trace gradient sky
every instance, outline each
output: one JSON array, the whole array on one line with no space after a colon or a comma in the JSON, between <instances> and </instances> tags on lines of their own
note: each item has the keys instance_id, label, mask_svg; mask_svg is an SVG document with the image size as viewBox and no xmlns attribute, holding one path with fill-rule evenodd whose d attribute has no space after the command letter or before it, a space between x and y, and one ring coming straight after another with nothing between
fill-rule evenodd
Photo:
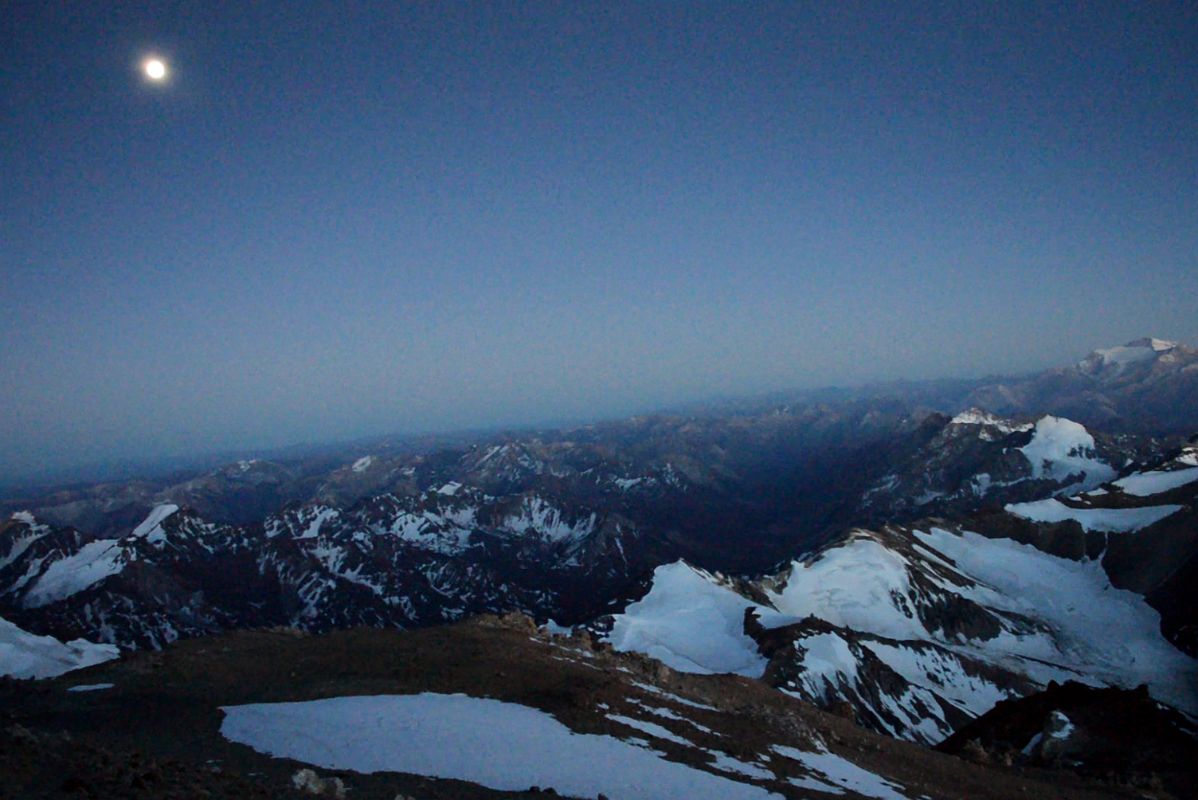
<instances>
[{"instance_id":1,"label":"gradient sky","mask_svg":"<svg viewBox=\"0 0 1198 800\"><path fill-rule=\"evenodd\" d=\"M1045 368L1145 334L1198 342L1198 4L643 3L639 4L6 2L0 25L0 182L0 474L17 475L89 461L259 447L385 433L600 417L716 395L888 379L978 375ZM136 71L150 52L170 61L171 80L152 87Z\"/></svg>"}]
</instances>

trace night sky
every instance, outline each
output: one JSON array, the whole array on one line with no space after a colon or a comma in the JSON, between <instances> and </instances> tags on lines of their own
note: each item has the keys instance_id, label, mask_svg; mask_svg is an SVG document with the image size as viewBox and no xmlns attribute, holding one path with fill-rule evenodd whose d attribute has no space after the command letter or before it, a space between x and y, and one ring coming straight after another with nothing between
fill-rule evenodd
<instances>
[{"instance_id":1,"label":"night sky","mask_svg":"<svg viewBox=\"0 0 1198 800\"><path fill-rule=\"evenodd\" d=\"M598 418L715 396L899 378L960 377L1041 369L1145 334L1198 342L1198 3L1063 4L765 3L102 3L5 2L0 19L0 279L0 478L89 462L255 448L387 433ZM151 54L169 64L168 80L154 85L139 70Z\"/></svg>"}]
</instances>

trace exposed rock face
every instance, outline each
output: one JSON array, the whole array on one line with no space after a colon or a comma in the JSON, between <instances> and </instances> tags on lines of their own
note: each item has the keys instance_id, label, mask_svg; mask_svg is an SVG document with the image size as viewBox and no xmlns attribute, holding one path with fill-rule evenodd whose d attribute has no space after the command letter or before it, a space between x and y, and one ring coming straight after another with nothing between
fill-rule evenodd
<instances>
[{"instance_id":1,"label":"exposed rock face","mask_svg":"<svg viewBox=\"0 0 1198 800\"><path fill-rule=\"evenodd\" d=\"M1053 683L1044 690L1018 699L1004 700L937 746L937 750L992 763L1019 763L1104 776L1131 786L1160 789L1163 780L1176 791L1183 786L1190 790L1177 796L1188 796L1196 787L1191 766L1198 762L1198 743L1188 719L1152 700L1146 686L1135 689L1099 688L1073 682Z\"/></svg>"},{"instance_id":2,"label":"exposed rock face","mask_svg":"<svg viewBox=\"0 0 1198 800\"><path fill-rule=\"evenodd\" d=\"M135 532L118 539L93 539L76 531L44 525L28 514L13 517L0 530L0 600L17 621L36 630L90 635L124 647L159 647L174 640L237 627L292 626L312 631L357 625L408 627L442 623L476 613L521 610L541 616L595 614L627 588L643 568L644 543L627 519L559 505L537 495L497 498L461 486L450 495L443 488L412 497L379 496L348 510L319 506L298 507L268 518L264 525L236 526L207 523L188 510L159 506Z\"/></svg>"},{"instance_id":3,"label":"exposed rock face","mask_svg":"<svg viewBox=\"0 0 1198 800\"><path fill-rule=\"evenodd\" d=\"M846 715L871 730L924 742L935 742L973 718L974 709L962 708L952 693L948 672L957 672L966 680L995 687L997 696L1017 696L1034 689L1035 684L1022 675L997 668L981 660L962 655L932 643L890 640L835 626L813 616L783 628L767 629L746 616L746 629L770 660L762 679L772 685L816 703L820 707ZM907 678L878 654L906 650L919 664L938 665L945 675L941 691Z\"/></svg>"}]
</instances>

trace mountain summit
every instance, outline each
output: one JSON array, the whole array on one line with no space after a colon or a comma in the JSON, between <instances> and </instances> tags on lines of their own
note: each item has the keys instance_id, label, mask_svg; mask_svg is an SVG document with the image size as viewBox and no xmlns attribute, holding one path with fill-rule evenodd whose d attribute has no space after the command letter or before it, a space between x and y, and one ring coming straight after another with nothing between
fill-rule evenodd
<instances>
[{"instance_id":1,"label":"mountain summit","mask_svg":"<svg viewBox=\"0 0 1198 800\"><path fill-rule=\"evenodd\" d=\"M1110 377L1121 373L1129 366L1156 362L1160 357L1178 348L1179 343L1150 337L1146 337L1129 342L1122 346L1096 350L1078 364L1079 370L1086 374Z\"/></svg>"},{"instance_id":2,"label":"mountain summit","mask_svg":"<svg viewBox=\"0 0 1198 800\"><path fill-rule=\"evenodd\" d=\"M967 403L1004 416L1044 412L1067 417L1083 424L1115 432L1158 433L1189 433L1198 428L1198 348L1159 338L1145 337L1120 346L1096 350L1074 365L1051 369L1026 378L1008 379L979 387L968 398Z\"/></svg>"}]
</instances>

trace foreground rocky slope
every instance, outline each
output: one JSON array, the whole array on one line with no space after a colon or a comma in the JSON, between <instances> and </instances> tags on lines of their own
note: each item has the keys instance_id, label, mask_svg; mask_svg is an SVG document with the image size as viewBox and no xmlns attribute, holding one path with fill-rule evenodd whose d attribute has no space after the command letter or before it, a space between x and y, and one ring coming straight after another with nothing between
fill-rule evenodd
<instances>
[{"instance_id":1,"label":"foreground rocky slope","mask_svg":"<svg viewBox=\"0 0 1198 800\"><path fill-rule=\"evenodd\" d=\"M568 638L539 633L528 620L481 618L471 623L407 632L362 629L314 637L283 631L242 632L176 644L161 652L137 654L36 686L15 682L0 685L0 705L6 718L0 736L0 768L7 797L305 796L291 787L300 771L312 768L334 797L338 781L347 796L367 799L529 797L553 791L574 797L653 797L685 783L689 797L1004 798L1010 797L1083 798L1146 796L1122 784L1022 766L980 765L874 734L748 678L678 674L656 662L594 646L586 636ZM520 750L547 730L568 732L572 747L600 747L624 760L570 760L567 747L525 758ZM332 739L322 725L364 697L375 698L369 707L395 752L371 738L372 726L338 727ZM455 714L467 722L502 711L509 724L499 732L509 744L501 753L478 748L481 727L456 727ZM1152 797L1178 796L1188 777L1171 766L1160 772ZM307 722L284 737L269 722L281 713ZM421 703L457 709L434 720L412 715ZM264 751L316 747L312 756L271 757ZM327 762L369 757L373 766L354 771ZM415 751L425 756L397 771L386 765Z\"/></svg>"},{"instance_id":2,"label":"foreground rocky slope","mask_svg":"<svg viewBox=\"0 0 1198 800\"><path fill-rule=\"evenodd\" d=\"M940 750L984 763L1019 763L1061 767L1096 776L1123 775L1146 787L1160 786L1158 771L1169 769L1169 765L1198 763L1198 743L1192 721L1152 700L1145 686L1136 690L1097 688L1074 682L1052 684L1044 691L1025 698L1004 701L936 747Z\"/></svg>"}]
</instances>

